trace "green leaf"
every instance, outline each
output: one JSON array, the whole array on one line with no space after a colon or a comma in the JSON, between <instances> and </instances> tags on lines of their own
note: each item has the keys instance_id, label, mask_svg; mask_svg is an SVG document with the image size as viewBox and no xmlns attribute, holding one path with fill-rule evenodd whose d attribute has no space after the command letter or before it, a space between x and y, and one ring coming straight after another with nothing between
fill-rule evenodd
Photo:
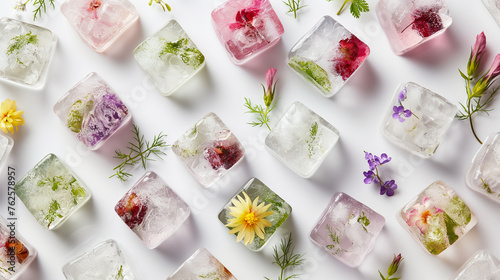
<instances>
[{"instance_id":1,"label":"green leaf","mask_svg":"<svg viewBox=\"0 0 500 280\"><path fill-rule=\"evenodd\" d=\"M45 216L43 220L48 222L47 228L50 228L50 226L58 217L60 218L64 217L62 215L58 213L61 208L60 204L56 201L58 200L52 200L52 201L49 207L48 213Z\"/></svg>"},{"instance_id":2,"label":"green leaf","mask_svg":"<svg viewBox=\"0 0 500 280\"><path fill-rule=\"evenodd\" d=\"M281 241L280 247L281 255L278 251L278 247L274 245L273 249L274 253L273 254L274 260L273 264L277 264L281 269L281 274L279 275L284 275L285 270L297 266L302 265L305 260L303 257L303 254L294 254L295 246L292 247L293 240L292 237L292 233L290 233L288 237L284 237ZM281 280L296 278L301 274L294 274L289 276ZM266 279L270 278L264 277Z\"/></svg>"},{"instance_id":3,"label":"green leaf","mask_svg":"<svg viewBox=\"0 0 500 280\"><path fill-rule=\"evenodd\" d=\"M297 11L304 7L306 7L306 5L302 5L299 3L303 0L288 0L282 2L289 7L289 11L288 9L287 13L294 13L294 17L296 20L297 16Z\"/></svg>"},{"instance_id":4,"label":"green leaf","mask_svg":"<svg viewBox=\"0 0 500 280\"><path fill-rule=\"evenodd\" d=\"M464 78L465 80L469 80L469 79L460 69L458 69L463 79Z\"/></svg>"},{"instance_id":5,"label":"green leaf","mask_svg":"<svg viewBox=\"0 0 500 280\"><path fill-rule=\"evenodd\" d=\"M310 81L319 88L325 93L330 92L331 88L331 83L328 77L328 73L316 63L299 57L300 56L295 56L290 59L289 65L300 74Z\"/></svg>"},{"instance_id":6,"label":"green leaf","mask_svg":"<svg viewBox=\"0 0 500 280\"><path fill-rule=\"evenodd\" d=\"M351 0L350 12L355 18L359 18L361 14L361 12L367 12L369 11L369 7L368 3L364 0Z\"/></svg>"},{"instance_id":7,"label":"green leaf","mask_svg":"<svg viewBox=\"0 0 500 280\"><path fill-rule=\"evenodd\" d=\"M384 276L383 275L380 271L378 271L380 276L382 279L382 280L386 280L388 279Z\"/></svg>"}]
</instances>

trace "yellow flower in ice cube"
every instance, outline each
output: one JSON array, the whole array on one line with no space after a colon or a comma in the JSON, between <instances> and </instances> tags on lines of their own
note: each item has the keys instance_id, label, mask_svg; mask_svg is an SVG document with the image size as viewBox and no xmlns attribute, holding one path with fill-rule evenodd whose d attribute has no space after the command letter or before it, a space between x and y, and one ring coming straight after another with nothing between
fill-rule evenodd
<instances>
[{"instance_id":1,"label":"yellow flower in ice cube","mask_svg":"<svg viewBox=\"0 0 500 280\"><path fill-rule=\"evenodd\" d=\"M0 129L7 134L9 130L13 135L14 131L14 126L17 132L18 126L24 125L25 121L22 116L23 111L17 111L16 112L17 108L15 100L7 99L1 103L0 118Z\"/></svg>"}]
</instances>

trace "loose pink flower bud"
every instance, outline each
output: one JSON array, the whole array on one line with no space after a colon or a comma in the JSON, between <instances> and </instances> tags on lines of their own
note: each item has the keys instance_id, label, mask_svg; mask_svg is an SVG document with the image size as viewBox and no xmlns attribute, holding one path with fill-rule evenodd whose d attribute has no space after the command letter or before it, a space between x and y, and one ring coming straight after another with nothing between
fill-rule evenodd
<instances>
[{"instance_id":1,"label":"loose pink flower bud","mask_svg":"<svg viewBox=\"0 0 500 280\"><path fill-rule=\"evenodd\" d=\"M496 78L500 73L500 54L497 54L492 65L489 70L485 76L485 78L488 82L489 81Z\"/></svg>"},{"instance_id":2,"label":"loose pink flower bud","mask_svg":"<svg viewBox=\"0 0 500 280\"><path fill-rule=\"evenodd\" d=\"M471 53L467 67L468 74L469 76L473 76L476 71L477 71L480 61L486 50L486 38L483 31L481 33L477 35L476 40L476 41L471 52Z\"/></svg>"},{"instance_id":3,"label":"loose pink flower bud","mask_svg":"<svg viewBox=\"0 0 500 280\"><path fill-rule=\"evenodd\" d=\"M278 70L274 68L270 68L267 72L266 74L266 78L267 90L265 90L264 99L266 106L268 107L271 105L274 98L275 88L275 83L273 86L274 77L277 71Z\"/></svg>"}]
</instances>

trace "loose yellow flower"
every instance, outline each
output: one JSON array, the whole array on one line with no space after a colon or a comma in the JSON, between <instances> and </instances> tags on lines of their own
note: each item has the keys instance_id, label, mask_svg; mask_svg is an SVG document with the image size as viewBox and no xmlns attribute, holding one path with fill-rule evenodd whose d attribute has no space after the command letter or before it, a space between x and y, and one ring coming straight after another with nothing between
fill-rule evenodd
<instances>
[{"instance_id":1,"label":"loose yellow flower","mask_svg":"<svg viewBox=\"0 0 500 280\"><path fill-rule=\"evenodd\" d=\"M6 99L5 101L1 103L0 120L0 129L7 134L9 130L13 135L14 131L14 126L17 132L18 126L24 125L25 121L22 116L23 111L16 111L17 108L15 100Z\"/></svg>"},{"instance_id":2,"label":"loose yellow flower","mask_svg":"<svg viewBox=\"0 0 500 280\"><path fill-rule=\"evenodd\" d=\"M273 211L267 211L272 204L265 205L264 201L258 205L259 196L253 202L247 194L243 192L245 199L238 195L236 199L231 200L234 206L228 208L231 210L230 215L234 217L234 218L227 220L230 222L225 226L232 228L229 232L231 234L237 234L237 242L243 240L245 245L252 243L255 237L255 234L262 239L264 239L264 228L272 226L270 222L264 218L273 214Z\"/></svg>"}]
</instances>

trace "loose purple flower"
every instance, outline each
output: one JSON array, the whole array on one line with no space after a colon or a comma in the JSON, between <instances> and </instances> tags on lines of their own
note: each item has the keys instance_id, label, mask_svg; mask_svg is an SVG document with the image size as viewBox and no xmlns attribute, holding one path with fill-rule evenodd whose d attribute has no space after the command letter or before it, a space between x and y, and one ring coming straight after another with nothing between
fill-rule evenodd
<instances>
[{"instance_id":1,"label":"loose purple flower","mask_svg":"<svg viewBox=\"0 0 500 280\"><path fill-rule=\"evenodd\" d=\"M365 152L365 158L367 161L369 165L370 170L374 170L380 163L378 158L376 155L375 157L370 153Z\"/></svg>"},{"instance_id":2,"label":"loose purple flower","mask_svg":"<svg viewBox=\"0 0 500 280\"><path fill-rule=\"evenodd\" d=\"M395 180L389 180L391 181L387 181L382 185L381 186L380 191L380 195L382 195L387 194L385 195L390 196L394 195L394 191L397 189L397 185L395 184Z\"/></svg>"},{"instance_id":3,"label":"loose purple flower","mask_svg":"<svg viewBox=\"0 0 500 280\"><path fill-rule=\"evenodd\" d=\"M390 162L392 158L391 157L387 157L389 156L385 153L381 154L381 156L379 160L380 164L380 165Z\"/></svg>"},{"instance_id":4,"label":"loose purple flower","mask_svg":"<svg viewBox=\"0 0 500 280\"><path fill-rule=\"evenodd\" d=\"M407 95L407 91L406 87L399 93L398 98L399 102L404 101L406 99Z\"/></svg>"},{"instance_id":5,"label":"loose purple flower","mask_svg":"<svg viewBox=\"0 0 500 280\"><path fill-rule=\"evenodd\" d=\"M378 183L380 182L375 173L371 170L367 171L362 173L366 178L365 177L364 182L365 184Z\"/></svg>"}]
</instances>

